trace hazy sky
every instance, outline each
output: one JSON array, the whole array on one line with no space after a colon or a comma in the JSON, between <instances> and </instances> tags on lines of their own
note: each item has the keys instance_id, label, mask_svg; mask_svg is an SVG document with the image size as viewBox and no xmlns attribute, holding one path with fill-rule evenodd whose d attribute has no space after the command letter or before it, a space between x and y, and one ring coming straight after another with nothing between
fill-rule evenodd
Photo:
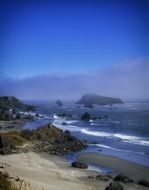
<instances>
[{"instance_id":1,"label":"hazy sky","mask_svg":"<svg viewBox=\"0 0 149 190\"><path fill-rule=\"evenodd\" d=\"M68 1L48 0L0 0L0 95L14 95L20 98L31 99L68 98L75 98L86 92L95 92L103 95L124 97L131 98L135 97L140 98L146 98L148 95L148 70L147 59L149 56L149 40L148 36L149 32L149 0L143 0L72 0Z\"/></svg>"}]
</instances>

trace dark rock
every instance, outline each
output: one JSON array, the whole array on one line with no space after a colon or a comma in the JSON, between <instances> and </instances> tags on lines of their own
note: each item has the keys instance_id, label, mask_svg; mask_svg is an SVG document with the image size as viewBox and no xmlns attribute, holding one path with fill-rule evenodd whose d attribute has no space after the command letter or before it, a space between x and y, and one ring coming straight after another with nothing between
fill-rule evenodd
<instances>
[{"instance_id":1,"label":"dark rock","mask_svg":"<svg viewBox=\"0 0 149 190\"><path fill-rule=\"evenodd\" d=\"M3 141L3 139L0 135L0 148L1 150L4 146Z\"/></svg>"},{"instance_id":2,"label":"dark rock","mask_svg":"<svg viewBox=\"0 0 149 190\"><path fill-rule=\"evenodd\" d=\"M63 114L58 114L58 117L69 117L67 118L73 117L73 115L68 113L61 113Z\"/></svg>"},{"instance_id":3,"label":"dark rock","mask_svg":"<svg viewBox=\"0 0 149 190\"><path fill-rule=\"evenodd\" d=\"M92 120L96 120L98 118L94 116L93 118L92 116Z\"/></svg>"},{"instance_id":4,"label":"dark rock","mask_svg":"<svg viewBox=\"0 0 149 190\"><path fill-rule=\"evenodd\" d=\"M65 133L68 135L70 135L70 131L69 130L65 130Z\"/></svg>"},{"instance_id":5,"label":"dark rock","mask_svg":"<svg viewBox=\"0 0 149 190\"><path fill-rule=\"evenodd\" d=\"M145 180L140 180L140 182L139 180L137 184L140 185L144 186L149 187L149 182Z\"/></svg>"},{"instance_id":6,"label":"dark rock","mask_svg":"<svg viewBox=\"0 0 149 190\"><path fill-rule=\"evenodd\" d=\"M63 103L59 100L58 100L54 103L58 106L63 106Z\"/></svg>"},{"instance_id":7,"label":"dark rock","mask_svg":"<svg viewBox=\"0 0 149 190\"><path fill-rule=\"evenodd\" d=\"M65 122L63 122L62 125L69 125Z\"/></svg>"},{"instance_id":8,"label":"dark rock","mask_svg":"<svg viewBox=\"0 0 149 190\"><path fill-rule=\"evenodd\" d=\"M83 107L88 108L93 108L95 107L91 104L87 104Z\"/></svg>"},{"instance_id":9,"label":"dark rock","mask_svg":"<svg viewBox=\"0 0 149 190\"><path fill-rule=\"evenodd\" d=\"M91 119L91 117L89 113L85 112L81 117L81 120L87 120L87 121Z\"/></svg>"},{"instance_id":10,"label":"dark rock","mask_svg":"<svg viewBox=\"0 0 149 190\"><path fill-rule=\"evenodd\" d=\"M98 174L96 177L97 180L101 180L107 182L105 181L109 181L110 180L106 177L102 175Z\"/></svg>"},{"instance_id":11,"label":"dark rock","mask_svg":"<svg viewBox=\"0 0 149 190\"><path fill-rule=\"evenodd\" d=\"M69 141L76 141L78 139L76 137L69 135L67 137L68 142Z\"/></svg>"},{"instance_id":12,"label":"dark rock","mask_svg":"<svg viewBox=\"0 0 149 190\"><path fill-rule=\"evenodd\" d=\"M106 187L105 190L123 190L123 186L118 182L113 182L109 184L110 185Z\"/></svg>"},{"instance_id":13,"label":"dark rock","mask_svg":"<svg viewBox=\"0 0 149 190\"><path fill-rule=\"evenodd\" d=\"M104 176L106 176L107 177L111 179L112 179L112 176L108 174Z\"/></svg>"},{"instance_id":14,"label":"dark rock","mask_svg":"<svg viewBox=\"0 0 149 190\"><path fill-rule=\"evenodd\" d=\"M94 179L94 176L88 176L89 179Z\"/></svg>"},{"instance_id":15,"label":"dark rock","mask_svg":"<svg viewBox=\"0 0 149 190\"><path fill-rule=\"evenodd\" d=\"M72 167L84 169L88 168L88 165L84 163L80 162L72 162L71 165Z\"/></svg>"},{"instance_id":16,"label":"dark rock","mask_svg":"<svg viewBox=\"0 0 149 190\"><path fill-rule=\"evenodd\" d=\"M12 154L12 152L11 148L7 147L5 147L1 149L0 152L2 155L11 154Z\"/></svg>"},{"instance_id":17,"label":"dark rock","mask_svg":"<svg viewBox=\"0 0 149 190\"><path fill-rule=\"evenodd\" d=\"M114 181L120 181L124 183L132 183L133 181L134 180L129 177L125 175L121 174L120 174L114 178Z\"/></svg>"},{"instance_id":18,"label":"dark rock","mask_svg":"<svg viewBox=\"0 0 149 190\"><path fill-rule=\"evenodd\" d=\"M98 144L97 141L93 141L92 144Z\"/></svg>"}]
</instances>

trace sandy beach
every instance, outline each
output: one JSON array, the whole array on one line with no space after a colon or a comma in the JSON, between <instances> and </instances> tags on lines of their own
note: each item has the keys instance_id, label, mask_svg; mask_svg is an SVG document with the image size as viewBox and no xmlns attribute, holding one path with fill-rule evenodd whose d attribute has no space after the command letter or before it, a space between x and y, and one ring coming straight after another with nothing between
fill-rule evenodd
<instances>
[{"instance_id":1,"label":"sandy beach","mask_svg":"<svg viewBox=\"0 0 149 190\"><path fill-rule=\"evenodd\" d=\"M89 174L94 176L98 174L96 171L84 170L74 168L70 167L67 161L60 157L46 154L45 153L41 154L31 152L29 153L14 154L10 155L0 156L0 163L2 164L6 163L4 169L0 170L6 171L12 176L17 178L17 176L27 182L29 182L33 188L34 189L39 190L44 188L44 190L77 190L104 190L105 188L110 182L106 182L99 180L94 179L90 179L88 178ZM133 190L137 189L140 190L144 190L149 189L142 186L131 184L122 184L124 188L125 189L129 190Z\"/></svg>"},{"instance_id":2,"label":"sandy beach","mask_svg":"<svg viewBox=\"0 0 149 190\"><path fill-rule=\"evenodd\" d=\"M43 186L45 190L55 189L54 190L71 190L75 189L82 190L89 190L93 189L92 183L88 180L87 181L87 176L90 172L86 172L70 167L66 161L56 156L50 155L49 154L49 159L45 158L45 154L41 155L31 152L30 153L26 153L16 154L4 156L0 156L0 162L3 163L7 163L8 165L6 169L10 175L11 176L18 177L28 182L34 187L38 188L39 190L43 188ZM101 184L102 189L104 189L104 184Z\"/></svg>"}]
</instances>

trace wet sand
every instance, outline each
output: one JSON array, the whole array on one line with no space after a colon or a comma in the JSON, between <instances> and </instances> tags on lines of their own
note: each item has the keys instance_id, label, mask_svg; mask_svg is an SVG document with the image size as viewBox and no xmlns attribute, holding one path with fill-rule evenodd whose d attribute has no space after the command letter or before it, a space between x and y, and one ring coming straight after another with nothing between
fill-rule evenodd
<instances>
[{"instance_id":1,"label":"wet sand","mask_svg":"<svg viewBox=\"0 0 149 190\"><path fill-rule=\"evenodd\" d=\"M99 153L87 152L89 153L82 153L78 155L77 160L80 161L93 164L94 165L105 168L109 168L113 170L112 174L115 175L121 173L123 173L135 179L136 180L142 179L147 180L149 179L149 167L134 163L126 160L120 159L116 157L104 155Z\"/></svg>"}]
</instances>

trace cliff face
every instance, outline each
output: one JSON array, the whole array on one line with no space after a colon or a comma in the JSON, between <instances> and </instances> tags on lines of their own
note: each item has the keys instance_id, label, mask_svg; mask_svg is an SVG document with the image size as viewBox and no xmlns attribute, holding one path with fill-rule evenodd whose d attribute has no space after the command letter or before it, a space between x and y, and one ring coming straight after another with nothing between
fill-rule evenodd
<instances>
[{"instance_id":1,"label":"cliff face","mask_svg":"<svg viewBox=\"0 0 149 190\"><path fill-rule=\"evenodd\" d=\"M78 100L77 104L90 105L90 104L103 105L108 105L117 104L121 104L123 103L121 99L119 98L117 98L105 97L94 94L86 94L84 95L83 95L79 101Z\"/></svg>"},{"instance_id":2,"label":"cliff face","mask_svg":"<svg viewBox=\"0 0 149 190\"><path fill-rule=\"evenodd\" d=\"M31 111L35 109L35 106L29 105L24 104L24 103L15 97L13 96L1 96L0 99L0 109L8 110L11 109L26 109L24 110L28 111L32 110Z\"/></svg>"}]
</instances>

